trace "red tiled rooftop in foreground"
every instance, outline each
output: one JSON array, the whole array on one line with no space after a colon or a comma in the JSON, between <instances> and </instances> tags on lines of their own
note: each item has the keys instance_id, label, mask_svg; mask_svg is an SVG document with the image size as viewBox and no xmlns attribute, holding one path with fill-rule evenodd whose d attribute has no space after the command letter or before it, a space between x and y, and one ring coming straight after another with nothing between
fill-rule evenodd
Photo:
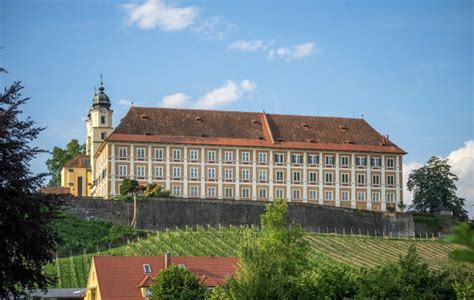
<instances>
[{"instance_id":1,"label":"red tiled rooftop in foreground","mask_svg":"<svg viewBox=\"0 0 474 300\"><path fill-rule=\"evenodd\" d=\"M150 278L154 278L160 270L165 269L165 256L94 256L93 261L95 266L98 283L102 299L143 299L141 294L140 287L149 282ZM177 256L171 258L171 264L182 264L201 279L206 286L211 287L224 284L227 277L236 275L235 274L238 263L238 258L232 257L193 257ZM149 264L151 267L151 274L145 274L143 264Z\"/></svg>"},{"instance_id":2,"label":"red tiled rooftop in foreground","mask_svg":"<svg viewBox=\"0 0 474 300\"><path fill-rule=\"evenodd\" d=\"M111 134L107 137L106 141L176 143L260 147L346 151L375 152L383 153L406 154L403 150L380 134L364 120L359 118L348 118L271 114L252 112L241 112L189 109L176 109L141 107L132 107Z\"/></svg>"}]
</instances>

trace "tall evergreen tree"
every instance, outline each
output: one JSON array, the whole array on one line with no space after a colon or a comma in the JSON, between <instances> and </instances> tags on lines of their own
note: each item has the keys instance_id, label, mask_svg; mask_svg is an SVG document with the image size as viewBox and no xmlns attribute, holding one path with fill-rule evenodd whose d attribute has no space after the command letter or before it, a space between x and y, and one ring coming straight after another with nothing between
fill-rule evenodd
<instances>
[{"instance_id":1,"label":"tall evergreen tree","mask_svg":"<svg viewBox=\"0 0 474 300\"><path fill-rule=\"evenodd\" d=\"M458 177L453 173L447 159L442 159L432 156L424 166L411 172L407 184L408 190L413 192L413 201L412 208L417 211L428 212L438 207L443 206L447 207L452 210L454 215L461 218L467 218L467 211L463 209L465 199L461 198L456 195L457 188L454 182L458 181Z\"/></svg>"},{"instance_id":2,"label":"tall evergreen tree","mask_svg":"<svg viewBox=\"0 0 474 300\"><path fill-rule=\"evenodd\" d=\"M43 266L52 260L53 251L57 242L57 236L52 227L51 221L56 217L57 205L54 198L39 193L39 188L47 174L40 174L34 175L30 170L30 162L36 155L45 151L30 145L44 129L37 126L30 118L20 119L21 112L20 107L27 102L29 98L23 98L21 94L22 86L20 82L15 82L0 94L0 233L1 240L0 247L0 298L21 293L29 289L38 288L45 289L49 280L43 273Z\"/></svg>"}]
</instances>

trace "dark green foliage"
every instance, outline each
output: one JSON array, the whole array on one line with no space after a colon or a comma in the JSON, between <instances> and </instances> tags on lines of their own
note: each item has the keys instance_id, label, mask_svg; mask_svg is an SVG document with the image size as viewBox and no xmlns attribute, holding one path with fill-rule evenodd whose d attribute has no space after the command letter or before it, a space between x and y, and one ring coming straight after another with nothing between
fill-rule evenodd
<instances>
[{"instance_id":1,"label":"dark green foliage","mask_svg":"<svg viewBox=\"0 0 474 300\"><path fill-rule=\"evenodd\" d=\"M55 186L59 187L61 184L61 171L65 164L70 160L79 154L85 154L85 144L79 144L78 139L73 139L67 144L65 149L58 147L54 147L52 153L52 158L48 159L46 163L48 170L51 174L51 178L48 184L50 186Z\"/></svg>"},{"instance_id":2,"label":"dark green foliage","mask_svg":"<svg viewBox=\"0 0 474 300\"><path fill-rule=\"evenodd\" d=\"M451 167L448 163L447 159L443 160L433 156L428 161L424 166L411 172L407 184L408 190L413 192L413 203L411 207L416 211L429 212L435 208L443 206L447 207L453 211L454 216L461 218L467 218L467 211L463 209L465 199L457 197L456 192L457 189L455 183L459 178L451 172Z\"/></svg>"},{"instance_id":3,"label":"dark green foliage","mask_svg":"<svg viewBox=\"0 0 474 300\"><path fill-rule=\"evenodd\" d=\"M430 230L435 231L441 231L443 228L442 222L440 218L439 217L431 216L417 215L413 215L413 219L415 223L420 223L426 225Z\"/></svg>"},{"instance_id":4,"label":"dark green foliage","mask_svg":"<svg viewBox=\"0 0 474 300\"><path fill-rule=\"evenodd\" d=\"M148 184L144 193L144 196L147 197L152 197L167 198L171 198L172 196L170 191L165 191L162 186L158 185L155 183L151 184Z\"/></svg>"},{"instance_id":5,"label":"dark green foliage","mask_svg":"<svg viewBox=\"0 0 474 300\"><path fill-rule=\"evenodd\" d=\"M15 82L0 94L0 234L0 298L5 297L10 293L17 294L29 289L40 288L45 288L51 280L43 274L43 268L52 258L58 237L50 224L56 215L56 208L59 204L59 200L52 196L43 195L38 192L46 174L33 175L30 170L30 162L36 155L45 151L30 145L44 129L36 126L35 122L28 118L21 120L20 116L21 112L20 107L27 102L29 98L23 98L21 94L23 87L20 82Z\"/></svg>"},{"instance_id":6,"label":"dark green foliage","mask_svg":"<svg viewBox=\"0 0 474 300\"><path fill-rule=\"evenodd\" d=\"M456 260L474 263L474 223L461 223L453 228L454 234L448 237L447 241L456 243L466 246L466 249L460 249L454 250L450 253L450 257Z\"/></svg>"},{"instance_id":7,"label":"dark green foliage","mask_svg":"<svg viewBox=\"0 0 474 300\"><path fill-rule=\"evenodd\" d=\"M159 272L152 286L152 295L151 299L180 299L184 300L193 299L205 299L206 290L196 276L186 268L175 265L171 265L166 269Z\"/></svg>"},{"instance_id":8,"label":"dark green foliage","mask_svg":"<svg viewBox=\"0 0 474 300\"><path fill-rule=\"evenodd\" d=\"M136 191L136 190L139 185L138 181L135 180L125 179L122 183L120 187L120 194L123 196L129 195L130 194Z\"/></svg>"},{"instance_id":9,"label":"dark green foliage","mask_svg":"<svg viewBox=\"0 0 474 300\"><path fill-rule=\"evenodd\" d=\"M57 249L60 255L81 254L85 251L90 252L94 252L98 249L104 249L125 243L129 239L133 239L139 236L145 236L145 232L135 230L129 226L114 224L96 220L90 221L81 220L67 213L61 213L58 218L54 221L54 227L62 240Z\"/></svg>"},{"instance_id":10,"label":"dark green foliage","mask_svg":"<svg viewBox=\"0 0 474 300\"><path fill-rule=\"evenodd\" d=\"M360 278L357 298L364 299L452 299L456 298L456 292L453 287L455 281L449 276L449 272L443 270L442 272L429 270L428 265L422 262L416 251L415 246L412 246L406 256L401 257L397 263L390 263L372 269L364 270Z\"/></svg>"}]
</instances>

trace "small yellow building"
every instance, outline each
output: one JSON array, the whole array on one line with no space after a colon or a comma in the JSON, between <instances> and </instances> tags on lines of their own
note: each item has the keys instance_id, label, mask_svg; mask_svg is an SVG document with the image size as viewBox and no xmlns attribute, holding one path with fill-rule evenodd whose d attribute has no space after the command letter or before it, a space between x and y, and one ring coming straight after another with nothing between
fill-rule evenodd
<instances>
[{"instance_id":1,"label":"small yellow building","mask_svg":"<svg viewBox=\"0 0 474 300\"><path fill-rule=\"evenodd\" d=\"M79 197L87 197L91 196L92 180L91 164L89 155L78 155L66 163L61 172L61 187L68 187L72 195Z\"/></svg>"}]
</instances>

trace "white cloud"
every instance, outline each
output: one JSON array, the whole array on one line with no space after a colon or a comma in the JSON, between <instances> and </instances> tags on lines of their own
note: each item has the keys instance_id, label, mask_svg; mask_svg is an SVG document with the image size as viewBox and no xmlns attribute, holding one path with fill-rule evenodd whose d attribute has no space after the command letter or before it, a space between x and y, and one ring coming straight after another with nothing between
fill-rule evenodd
<instances>
[{"instance_id":1,"label":"white cloud","mask_svg":"<svg viewBox=\"0 0 474 300\"><path fill-rule=\"evenodd\" d=\"M267 54L267 58L270 60L276 58L280 58L284 59L288 61L300 59L304 58L314 53L320 51L316 47L314 42L310 42L306 43L300 44L290 47L282 47L270 49Z\"/></svg>"},{"instance_id":2,"label":"white cloud","mask_svg":"<svg viewBox=\"0 0 474 300\"><path fill-rule=\"evenodd\" d=\"M464 143L464 146L451 152L448 156L448 162L452 167L451 171L458 176L459 180L456 184L458 189L457 194L458 196L466 199L465 208L469 212L469 216L473 218L473 210L472 206L474 203L474 140L469 140ZM424 164L417 162L412 162L403 165L404 191L404 195L405 203L410 204L412 203L412 194L407 190L406 185L409 173L414 169L421 167Z\"/></svg>"},{"instance_id":3,"label":"white cloud","mask_svg":"<svg viewBox=\"0 0 474 300\"><path fill-rule=\"evenodd\" d=\"M176 7L172 5L168 5L162 0L148 0L140 5L136 3L129 3L122 6L127 15L127 23L131 25L135 24L143 29L152 29L158 27L165 31L179 31L185 29L194 23L198 15L198 8L192 6L184 7Z\"/></svg>"},{"instance_id":4,"label":"white cloud","mask_svg":"<svg viewBox=\"0 0 474 300\"><path fill-rule=\"evenodd\" d=\"M253 52L262 49L264 46L264 42L261 40L246 41L242 40L238 40L231 43L227 48L227 49L231 50L235 50L247 52Z\"/></svg>"},{"instance_id":5,"label":"white cloud","mask_svg":"<svg viewBox=\"0 0 474 300\"><path fill-rule=\"evenodd\" d=\"M120 105L127 106L127 107L132 106L133 103L130 101L126 99L122 99L118 101L119 106Z\"/></svg>"},{"instance_id":6,"label":"white cloud","mask_svg":"<svg viewBox=\"0 0 474 300\"><path fill-rule=\"evenodd\" d=\"M163 107L174 108L183 108L189 105L189 100L190 102L191 97L183 93L175 93L177 94L169 95L167 96L162 99L161 104Z\"/></svg>"},{"instance_id":7,"label":"white cloud","mask_svg":"<svg viewBox=\"0 0 474 300\"><path fill-rule=\"evenodd\" d=\"M230 31L235 30L236 26L227 22L223 21L221 17L213 16L198 22L192 29L193 31L202 35L207 38L221 40L225 38Z\"/></svg>"},{"instance_id":8,"label":"white cloud","mask_svg":"<svg viewBox=\"0 0 474 300\"><path fill-rule=\"evenodd\" d=\"M257 87L255 83L247 79L240 82L237 82L233 80L227 80L225 84L210 91L203 96L192 101L191 97L183 93L179 93L167 96L162 99L160 105L164 107L177 108L189 107L198 108L214 108L238 101L246 94L252 91Z\"/></svg>"}]
</instances>

